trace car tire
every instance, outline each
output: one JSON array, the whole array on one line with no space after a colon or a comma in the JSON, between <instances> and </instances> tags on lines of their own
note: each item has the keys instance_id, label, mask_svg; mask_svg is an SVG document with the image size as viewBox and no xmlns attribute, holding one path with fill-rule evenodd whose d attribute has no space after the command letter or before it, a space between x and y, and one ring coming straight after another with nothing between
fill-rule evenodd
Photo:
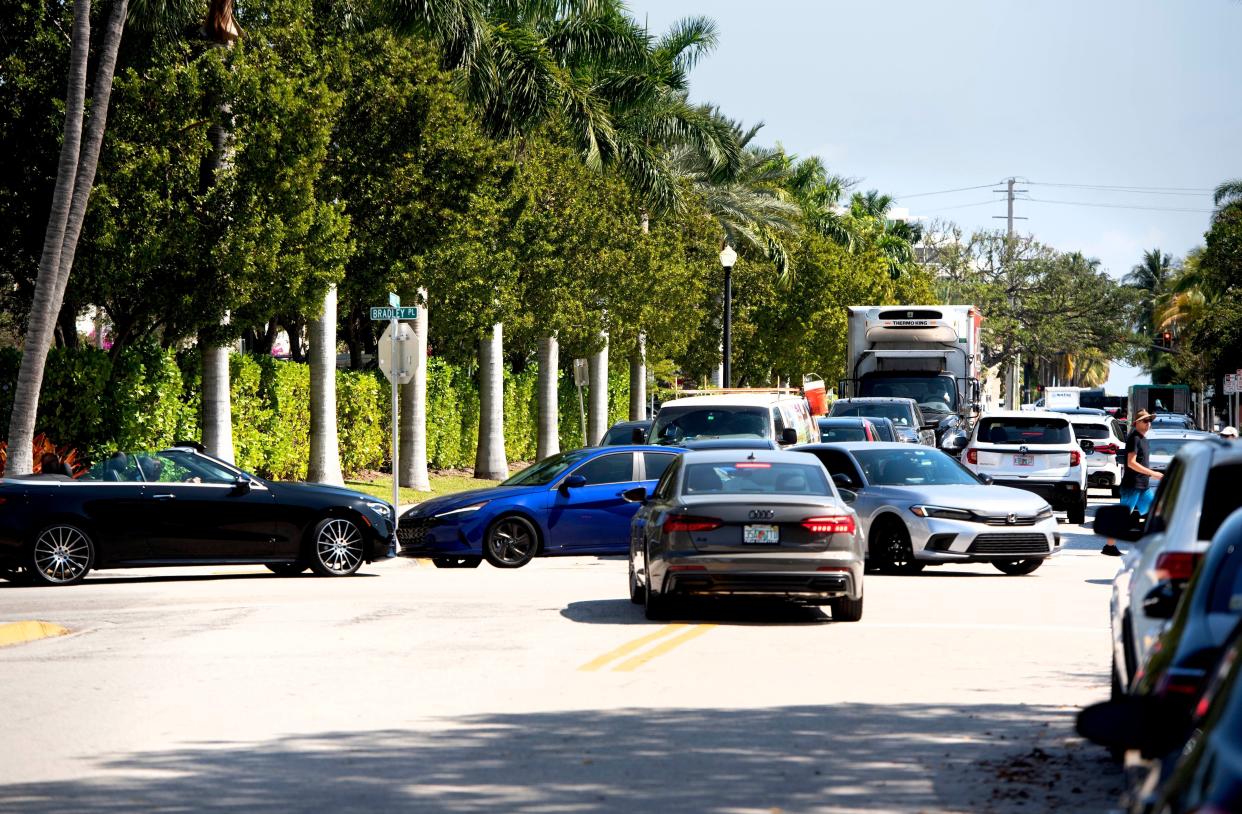
<instances>
[{"instance_id":1,"label":"car tire","mask_svg":"<svg viewBox=\"0 0 1242 814\"><path fill-rule=\"evenodd\" d=\"M644 588L638 584L633 562L631 559L629 566L629 590L630 600L633 604L642 605L645 603L645 597Z\"/></svg>"},{"instance_id":2,"label":"car tire","mask_svg":"<svg viewBox=\"0 0 1242 814\"><path fill-rule=\"evenodd\" d=\"M327 577L336 577L353 575L363 563L365 542L361 530L354 521L341 517L330 517L320 520L312 532L310 566L316 575Z\"/></svg>"},{"instance_id":3,"label":"car tire","mask_svg":"<svg viewBox=\"0 0 1242 814\"><path fill-rule=\"evenodd\" d=\"M515 515L511 515L497 519L487 530L484 540L484 555L491 565L498 568L518 568L527 565L539 550L539 538L535 527L525 518Z\"/></svg>"},{"instance_id":4,"label":"car tire","mask_svg":"<svg viewBox=\"0 0 1242 814\"><path fill-rule=\"evenodd\" d=\"M45 527L36 534L27 556L25 575L33 584L47 586L76 584L81 582L93 566L95 559L95 548L89 534L79 526L69 523L58 523Z\"/></svg>"},{"instance_id":5,"label":"car tire","mask_svg":"<svg viewBox=\"0 0 1242 814\"><path fill-rule=\"evenodd\" d=\"M432 563L437 568L476 568L481 564L482 558L476 557L432 557Z\"/></svg>"},{"instance_id":6,"label":"car tire","mask_svg":"<svg viewBox=\"0 0 1242 814\"><path fill-rule=\"evenodd\" d=\"M671 598L654 590L649 573L643 591L643 600L645 617L652 621L666 621L670 618Z\"/></svg>"},{"instance_id":7,"label":"car tire","mask_svg":"<svg viewBox=\"0 0 1242 814\"><path fill-rule=\"evenodd\" d=\"M1085 521L1087 505L1087 496L1085 491L1081 501L1070 507L1067 511L1067 521L1072 524L1082 525Z\"/></svg>"},{"instance_id":8,"label":"car tire","mask_svg":"<svg viewBox=\"0 0 1242 814\"><path fill-rule=\"evenodd\" d=\"M1029 558L1025 559L1002 561L993 561L992 565L1006 575L1015 576L1027 575L1033 572L1043 565L1045 558Z\"/></svg>"},{"instance_id":9,"label":"car tire","mask_svg":"<svg viewBox=\"0 0 1242 814\"><path fill-rule=\"evenodd\" d=\"M831 600L830 605L833 622L855 622L860 621L863 615L864 598L860 595L856 600L846 596Z\"/></svg>"},{"instance_id":10,"label":"car tire","mask_svg":"<svg viewBox=\"0 0 1242 814\"><path fill-rule=\"evenodd\" d=\"M869 545L872 559L876 562L877 569L882 573L913 575L922 571L925 565L914 558L909 533L902 521L890 517L881 519L872 531L873 538Z\"/></svg>"},{"instance_id":11,"label":"car tire","mask_svg":"<svg viewBox=\"0 0 1242 814\"><path fill-rule=\"evenodd\" d=\"M303 560L290 563L268 563L264 566L275 575L283 577L290 577L299 575L307 569L308 565Z\"/></svg>"}]
</instances>

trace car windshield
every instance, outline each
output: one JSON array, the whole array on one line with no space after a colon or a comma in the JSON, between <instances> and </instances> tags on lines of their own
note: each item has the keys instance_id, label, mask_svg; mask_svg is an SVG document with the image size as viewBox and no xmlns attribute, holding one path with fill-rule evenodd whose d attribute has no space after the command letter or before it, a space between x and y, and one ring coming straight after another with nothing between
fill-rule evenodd
<instances>
[{"instance_id":1,"label":"car windshield","mask_svg":"<svg viewBox=\"0 0 1242 814\"><path fill-rule=\"evenodd\" d=\"M866 441L867 440L863 427L859 426L827 426L820 424L821 441L826 442L835 442Z\"/></svg>"},{"instance_id":2,"label":"car windshield","mask_svg":"<svg viewBox=\"0 0 1242 814\"><path fill-rule=\"evenodd\" d=\"M1073 423L1074 433L1077 439L1082 439L1101 440L1110 438L1110 434L1109 429L1106 425L1093 423Z\"/></svg>"},{"instance_id":3,"label":"car windshield","mask_svg":"<svg viewBox=\"0 0 1242 814\"><path fill-rule=\"evenodd\" d=\"M572 450L548 457L519 472L502 482L502 486L537 486L549 484L570 468L590 455L592 451L586 450Z\"/></svg>"},{"instance_id":4,"label":"car windshield","mask_svg":"<svg viewBox=\"0 0 1242 814\"><path fill-rule=\"evenodd\" d=\"M653 441L662 444L677 444L683 441L699 438L744 437L770 438L768 409L764 407L704 407L682 406L662 408L653 425L651 436Z\"/></svg>"},{"instance_id":5,"label":"car windshield","mask_svg":"<svg viewBox=\"0 0 1242 814\"><path fill-rule=\"evenodd\" d=\"M853 403L838 401L832 406L831 417L878 417L891 419L898 427L910 427L914 419L908 404L896 403Z\"/></svg>"},{"instance_id":6,"label":"car windshield","mask_svg":"<svg viewBox=\"0 0 1242 814\"><path fill-rule=\"evenodd\" d=\"M981 419L977 436L979 442L995 444L1052 445L1071 443L1069 423L1063 419L1011 417L997 417Z\"/></svg>"},{"instance_id":7,"label":"car windshield","mask_svg":"<svg viewBox=\"0 0 1242 814\"><path fill-rule=\"evenodd\" d=\"M868 481L871 485L902 486L978 485L979 481L959 464L947 455L935 449L913 449L860 450L852 453Z\"/></svg>"},{"instance_id":8,"label":"car windshield","mask_svg":"<svg viewBox=\"0 0 1242 814\"><path fill-rule=\"evenodd\" d=\"M702 463L692 464L687 467L682 492L687 495L708 494L791 494L830 496L832 492L822 466L764 461L740 461L742 462Z\"/></svg>"},{"instance_id":9,"label":"car windshield","mask_svg":"<svg viewBox=\"0 0 1242 814\"><path fill-rule=\"evenodd\" d=\"M921 410L939 413L950 413L956 409L957 401L956 385L953 379L943 376L925 376L921 377L888 377L864 378L861 383L861 395L872 397L910 398L916 402Z\"/></svg>"},{"instance_id":10,"label":"car windshield","mask_svg":"<svg viewBox=\"0 0 1242 814\"><path fill-rule=\"evenodd\" d=\"M633 434L635 429L642 429L641 425L623 425L612 427L606 434L601 444L602 446L627 445L633 443Z\"/></svg>"},{"instance_id":11,"label":"car windshield","mask_svg":"<svg viewBox=\"0 0 1242 814\"><path fill-rule=\"evenodd\" d=\"M209 457L186 450L166 450L161 452L132 454L116 453L93 466L83 479L90 481L117 482L204 483L233 483L240 473Z\"/></svg>"}]
</instances>

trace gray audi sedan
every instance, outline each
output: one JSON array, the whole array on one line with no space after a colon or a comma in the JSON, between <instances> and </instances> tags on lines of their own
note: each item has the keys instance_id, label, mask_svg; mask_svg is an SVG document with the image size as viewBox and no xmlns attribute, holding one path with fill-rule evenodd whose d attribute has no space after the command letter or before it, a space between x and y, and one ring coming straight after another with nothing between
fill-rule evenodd
<instances>
[{"instance_id":1,"label":"gray audi sedan","mask_svg":"<svg viewBox=\"0 0 1242 814\"><path fill-rule=\"evenodd\" d=\"M650 496L640 487L625 492L626 499L642 504L631 525L629 584L631 601L644 605L648 619L667 619L676 598L691 596L761 596L785 598L806 604L830 605L834 620L857 621L862 617L864 545L855 513L840 497L820 461L813 455L782 451L736 450L685 452L666 470Z\"/></svg>"},{"instance_id":2,"label":"gray audi sedan","mask_svg":"<svg viewBox=\"0 0 1242 814\"><path fill-rule=\"evenodd\" d=\"M1033 573L1050 556L1060 552L1061 541L1053 511L1045 500L1025 490L989 484L937 449L898 443L805 444L794 449L819 458L859 517L867 540L868 565L894 573L916 573L929 564L987 562L1009 576Z\"/></svg>"}]
</instances>

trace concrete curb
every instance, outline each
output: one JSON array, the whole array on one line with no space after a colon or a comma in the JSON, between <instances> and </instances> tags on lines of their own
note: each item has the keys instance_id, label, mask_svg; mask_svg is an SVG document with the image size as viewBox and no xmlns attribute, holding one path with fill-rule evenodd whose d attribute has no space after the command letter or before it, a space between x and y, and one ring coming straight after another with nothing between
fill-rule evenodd
<instances>
[{"instance_id":1,"label":"concrete curb","mask_svg":"<svg viewBox=\"0 0 1242 814\"><path fill-rule=\"evenodd\" d=\"M66 635L71 631L53 623L34 620L24 620L10 623L0 623L0 647L6 647L46 638Z\"/></svg>"}]
</instances>

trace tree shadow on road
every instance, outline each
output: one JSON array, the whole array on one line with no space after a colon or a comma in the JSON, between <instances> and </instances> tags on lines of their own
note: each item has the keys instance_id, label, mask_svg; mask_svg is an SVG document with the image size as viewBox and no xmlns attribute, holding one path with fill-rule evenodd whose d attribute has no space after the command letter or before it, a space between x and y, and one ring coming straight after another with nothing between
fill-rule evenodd
<instances>
[{"instance_id":1,"label":"tree shadow on road","mask_svg":"<svg viewBox=\"0 0 1242 814\"><path fill-rule=\"evenodd\" d=\"M1114 806L1121 775L1102 752L1069 735L1072 709L1008 704L967 706L842 704L751 709L659 709L482 715L433 720L416 730L317 733L252 743L207 742L171 751L138 753L100 758L95 774L66 782L0 784L0 809L17 814L69 811L105 814L231 810L250 812L354 812L439 811L467 814L551 811L598 812L881 811L1100 811Z\"/></svg>"}]
</instances>

